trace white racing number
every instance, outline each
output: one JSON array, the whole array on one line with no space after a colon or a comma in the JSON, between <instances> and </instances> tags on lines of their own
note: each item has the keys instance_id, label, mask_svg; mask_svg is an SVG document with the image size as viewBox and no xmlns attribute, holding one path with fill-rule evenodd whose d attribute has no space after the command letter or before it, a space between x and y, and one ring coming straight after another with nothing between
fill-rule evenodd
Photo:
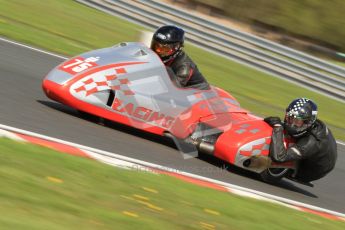
<instances>
[{"instance_id":1,"label":"white racing number","mask_svg":"<svg viewBox=\"0 0 345 230\"><path fill-rule=\"evenodd\" d=\"M64 71L72 74L81 72L91 67L97 66L96 62L99 60L99 57L89 57L85 59L81 57L77 57L77 58L71 60L66 63L60 69Z\"/></svg>"}]
</instances>

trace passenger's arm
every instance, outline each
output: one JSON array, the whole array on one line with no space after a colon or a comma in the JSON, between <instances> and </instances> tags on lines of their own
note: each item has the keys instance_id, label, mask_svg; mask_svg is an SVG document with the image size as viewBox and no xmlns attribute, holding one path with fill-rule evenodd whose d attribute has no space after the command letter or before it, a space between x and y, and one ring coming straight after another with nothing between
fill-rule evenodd
<instances>
[{"instance_id":1,"label":"passenger's arm","mask_svg":"<svg viewBox=\"0 0 345 230\"><path fill-rule=\"evenodd\" d=\"M271 143L270 148L270 155L272 159L277 162L282 162L298 160L307 158L314 153L318 151L319 146L316 140L313 135L309 135L305 137L300 138L295 144L285 149L284 142L283 127L280 125L278 125L273 127Z\"/></svg>"}]
</instances>

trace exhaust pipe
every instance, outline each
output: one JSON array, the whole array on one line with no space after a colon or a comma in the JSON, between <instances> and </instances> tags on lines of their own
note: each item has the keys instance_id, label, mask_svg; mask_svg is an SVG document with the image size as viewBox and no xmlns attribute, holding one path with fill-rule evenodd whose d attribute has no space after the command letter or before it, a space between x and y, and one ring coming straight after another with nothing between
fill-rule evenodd
<instances>
[{"instance_id":1,"label":"exhaust pipe","mask_svg":"<svg viewBox=\"0 0 345 230\"><path fill-rule=\"evenodd\" d=\"M215 147L214 146L214 145L208 142L206 142L202 140L195 140L189 139L188 141L184 140L185 142L186 143L194 145L197 149L198 151L211 155L213 155ZM169 132L165 132L163 135L166 137L173 139L175 142L176 138L176 137L170 133Z\"/></svg>"},{"instance_id":2,"label":"exhaust pipe","mask_svg":"<svg viewBox=\"0 0 345 230\"><path fill-rule=\"evenodd\" d=\"M243 164L244 167L249 167L250 166L252 162L251 163L251 159L248 159L244 161Z\"/></svg>"},{"instance_id":3,"label":"exhaust pipe","mask_svg":"<svg viewBox=\"0 0 345 230\"><path fill-rule=\"evenodd\" d=\"M215 149L213 144L207 143L209 142L200 141L197 146L198 150L204 153L211 155L213 155L214 151L214 149Z\"/></svg>"}]
</instances>

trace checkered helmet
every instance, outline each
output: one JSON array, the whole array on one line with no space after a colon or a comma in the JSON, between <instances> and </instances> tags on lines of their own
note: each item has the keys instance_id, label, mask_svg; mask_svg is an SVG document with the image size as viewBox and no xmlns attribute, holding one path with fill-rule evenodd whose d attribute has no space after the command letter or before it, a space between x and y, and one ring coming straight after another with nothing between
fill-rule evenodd
<instances>
[{"instance_id":1,"label":"checkered helmet","mask_svg":"<svg viewBox=\"0 0 345 230\"><path fill-rule=\"evenodd\" d=\"M298 137L302 136L307 133L310 128L312 127L316 120L317 116L317 106L312 100L305 98L299 98L292 101L287 108L284 121L284 125L286 130L288 134L294 137Z\"/></svg>"}]
</instances>

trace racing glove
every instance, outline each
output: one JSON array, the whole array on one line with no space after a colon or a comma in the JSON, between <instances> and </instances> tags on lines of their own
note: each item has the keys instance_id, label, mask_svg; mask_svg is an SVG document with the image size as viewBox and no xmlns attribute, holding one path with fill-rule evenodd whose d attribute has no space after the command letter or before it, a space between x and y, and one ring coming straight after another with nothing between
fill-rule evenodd
<instances>
[{"instance_id":1,"label":"racing glove","mask_svg":"<svg viewBox=\"0 0 345 230\"><path fill-rule=\"evenodd\" d=\"M282 124L281 119L278 117L267 117L263 119L265 120L264 121L272 127L277 126L281 126Z\"/></svg>"}]
</instances>

